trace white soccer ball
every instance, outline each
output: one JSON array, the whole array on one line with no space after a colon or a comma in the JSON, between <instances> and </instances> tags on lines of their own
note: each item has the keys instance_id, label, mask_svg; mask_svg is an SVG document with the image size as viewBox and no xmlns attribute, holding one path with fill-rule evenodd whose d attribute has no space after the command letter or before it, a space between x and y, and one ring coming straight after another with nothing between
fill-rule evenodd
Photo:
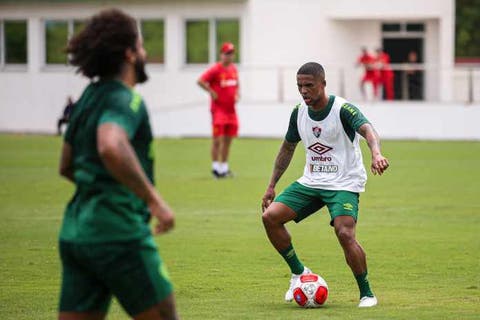
<instances>
[{"instance_id":1,"label":"white soccer ball","mask_svg":"<svg viewBox=\"0 0 480 320\"><path fill-rule=\"evenodd\" d=\"M294 299L299 306L306 308L314 308L319 307L323 305L327 299L328 295L328 286L325 280L321 276L312 273L308 274L301 275L295 284L293 292Z\"/></svg>"}]
</instances>

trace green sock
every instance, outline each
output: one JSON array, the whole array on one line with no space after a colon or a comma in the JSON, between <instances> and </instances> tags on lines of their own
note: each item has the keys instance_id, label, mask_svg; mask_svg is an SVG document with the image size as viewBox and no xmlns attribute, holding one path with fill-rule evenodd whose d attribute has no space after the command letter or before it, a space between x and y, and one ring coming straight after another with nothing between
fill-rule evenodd
<instances>
[{"instance_id":1,"label":"green sock","mask_svg":"<svg viewBox=\"0 0 480 320\"><path fill-rule=\"evenodd\" d=\"M282 256L289 266L293 274L301 274L304 270L304 265L300 262L292 245L291 243L290 246L286 249L279 252Z\"/></svg>"},{"instance_id":2,"label":"green sock","mask_svg":"<svg viewBox=\"0 0 480 320\"><path fill-rule=\"evenodd\" d=\"M367 296L369 297L373 297L374 295L370 287L368 279L368 275L367 271L362 274L358 275L355 275L356 280L359 287L360 293L360 298Z\"/></svg>"}]
</instances>

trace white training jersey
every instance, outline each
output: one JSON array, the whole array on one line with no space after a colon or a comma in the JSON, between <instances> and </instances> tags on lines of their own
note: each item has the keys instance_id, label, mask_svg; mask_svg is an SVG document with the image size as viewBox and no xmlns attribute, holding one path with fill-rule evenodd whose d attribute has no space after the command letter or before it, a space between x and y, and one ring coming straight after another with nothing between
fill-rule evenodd
<instances>
[{"instance_id":1,"label":"white training jersey","mask_svg":"<svg viewBox=\"0 0 480 320\"><path fill-rule=\"evenodd\" d=\"M302 185L313 188L329 190L342 190L354 192L364 192L367 178L363 162L361 151L359 144L359 135L356 134L352 142L346 133L342 124L340 116L340 111L342 107L347 101L339 97L335 97L331 110L325 119L318 121L311 119L308 113L308 106L303 102L298 106L297 126L300 137L305 147L306 155L306 161L303 176L297 180Z\"/></svg>"}]
</instances>

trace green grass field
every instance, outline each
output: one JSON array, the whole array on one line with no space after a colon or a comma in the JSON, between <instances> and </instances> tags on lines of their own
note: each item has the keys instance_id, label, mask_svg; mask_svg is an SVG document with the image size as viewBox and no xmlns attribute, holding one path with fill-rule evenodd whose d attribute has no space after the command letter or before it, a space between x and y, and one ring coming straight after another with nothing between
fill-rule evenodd
<instances>
[{"instance_id":1,"label":"green grass field","mask_svg":"<svg viewBox=\"0 0 480 320\"><path fill-rule=\"evenodd\" d=\"M177 217L176 229L167 235L157 238L162 256L167 264L175 286L179 313L185 319L480 319L480 142L425 142L383 141L383 152L391 161L390 171L381 177L369 175L367 190L361 197L359 224L357 234L368 255L370 281L379 300L378 308L357 309L358 290L330 226L328 213L324 210L298 225L288 224L297 252L306 265L326 279L330 288L330 296L324 308L303 310L282 300L289 281L289 269L267 241L260 218L260 201L269 178L280 140L261 140L239 139L234 142L230 164L237 175L235 179L214 181L209 174L209 139L163 139L156 141L156 175L158 188L174 209ZM56 314L60 269L57 247L57 236L65 204L73 191L73 186L58 176L57 169L61 139L56 137L10 135L0 135L0 319L54 319ZM294 160L277 188L277 193L302 173L304 152L298 147ZM113 303L108 319L128 319L120 307Z\"/></svg>"}]
</instances>

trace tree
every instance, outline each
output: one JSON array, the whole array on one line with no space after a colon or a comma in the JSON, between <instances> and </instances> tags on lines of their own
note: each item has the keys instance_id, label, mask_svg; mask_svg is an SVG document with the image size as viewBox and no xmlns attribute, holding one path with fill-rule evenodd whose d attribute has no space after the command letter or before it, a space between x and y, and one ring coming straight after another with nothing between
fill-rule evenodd
<instances>
[{"instance_id":1,"label":"tree","mask_svg":"<svg viewBox=\"0 0 480 320\"><path fill-rule=\"evenodd\" d=\"M456 57L480 57L480 0L456 0L456 6L455 51Z\"/></svg>"}]
</instances>

